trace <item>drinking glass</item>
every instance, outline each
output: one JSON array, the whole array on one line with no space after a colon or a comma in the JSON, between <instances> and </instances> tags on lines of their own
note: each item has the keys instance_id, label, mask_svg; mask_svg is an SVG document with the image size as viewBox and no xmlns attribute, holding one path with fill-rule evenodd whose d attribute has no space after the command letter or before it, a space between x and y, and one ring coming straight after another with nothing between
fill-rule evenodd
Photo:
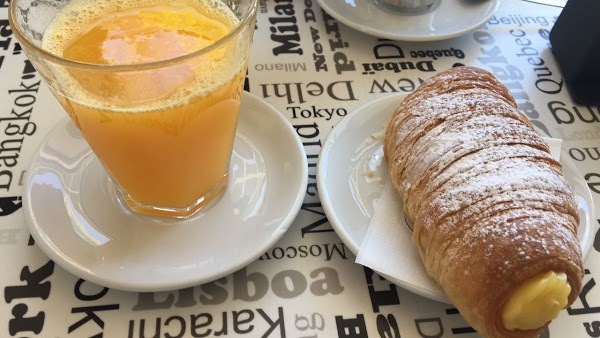
<instances>
[{"instance_id":1,"label":"drinking glass","mask_svg":"<svg viewBox=\"0 0 600 338\"><path fill-rule=\"evenodd\" d=\"M74 1L56 0L11 0L9 12L10 24L25 53L68 114L106 170L116 187L116 198L136 213L187 219L212 200L216 202L226 186L251 41L255 24L257 0L172 0L88 1L86 6L75 8ZM144 39L144 60L136 63L99 64L85 59L75 60L56 48L60 41L68 38L72 31L55 29L60 22L86 26L99 20L94 14L116 5L117 12L106 15L118 19L121 25L140 25L135 21L129 21L123 13L148 4L175 7L194 1L207 4L207 8L218 8L223 5L227 6L233 25L227 34L195 50L187 50L189 43L169 37L172 31L162 32L151 37L166 33L159 42ZM90 48L71 43L68 50L86 54ZM123 56L115 52L108 54L116 60ZM208 30L195 35L209 35L214 33ZM127 41L140 37L125 36L123 41ZM79 35L90 33L83 30Z\"/></svg>"}]
</instances>

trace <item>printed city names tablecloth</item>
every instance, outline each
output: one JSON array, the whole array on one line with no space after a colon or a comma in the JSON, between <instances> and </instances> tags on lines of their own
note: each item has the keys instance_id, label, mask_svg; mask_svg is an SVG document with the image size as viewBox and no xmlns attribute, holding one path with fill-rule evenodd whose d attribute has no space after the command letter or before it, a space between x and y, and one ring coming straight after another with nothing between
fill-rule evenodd
<instances>
[{"instance_id":1,"label":"printed city names tablecloth","mask_svg":"<svg viewBox=\"0 0 600 338\"><path fill-rule=\"evenodd\" d=\"M343 25L321 10L314 0L261 0L246 89L273 104L291 123L304 144L309 167L308 183L302 208L287 234L258 260L231 275L209 283L173 292L131 293L108 289L70 275L50 260L38 249L25 228L20 196L25 172L33 153L51 127L65 115L25 56L13 35L7 19L8 0L0 0L0 290L0 337L122 337L133 338L166 337L333 337L352 338L375 337L478 337L453 307L418 296L393 285L368 269L354 263L354 256L332 230L319 201L316 180L316 164L321 146L332 127L354 109L368 101L391 94L410 92L431 75L459 64L479 66L491 71L511 90L520 109L539 128L554 137L563 138L566 152L577 164L593 195L597 221L600 211L600 108L573 104L550 49L548 33L560 12L560 8L513 0L503 0L498 12L480 29L458 38L436 42L399 42L368 36ZM600 337L600 287L595 284L600 278L600 235L596 232L593 251L587 261L583 289L577 301L554 321L543 337Z\"/></svg>"}]
</instances>

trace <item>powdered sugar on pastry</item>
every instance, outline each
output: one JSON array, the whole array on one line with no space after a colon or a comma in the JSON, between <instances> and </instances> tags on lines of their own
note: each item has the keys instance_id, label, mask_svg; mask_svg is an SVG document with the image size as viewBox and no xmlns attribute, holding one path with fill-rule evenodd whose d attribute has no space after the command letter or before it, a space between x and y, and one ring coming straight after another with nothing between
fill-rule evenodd
<instances>
[{"instance_id":1,"label":"powdered sugar on pastry","mask_svg":"<svg viewBox=\"0 0 600 338\"><path fill-rule=\"evenodd\" d=\"M576 234L579 218L573 194L562 173L561 165L551 156L547 145L524 115L518 111L514 100L506 88L487 71L471 67L459 67L439 74L426 81L400 104L386 128L384 152L389 164L390 179L403 200L405 212L414 222L413 239L429 275L437 281L468 322L485 337L501 338L512 337L538 337L556 311L545 311L541 302L532 322L514 320L515 306L504 310L504 303L521 304L523 295L535 297L545 292L554 293L559 304L572 304L581 288L583 273L579 243ZM550 279L555 287L545 289L537 284ZM539 276L563 276L567 278L543 278ZM533 305L528 311L536 311Z\"/></svg>"}]
</instances>

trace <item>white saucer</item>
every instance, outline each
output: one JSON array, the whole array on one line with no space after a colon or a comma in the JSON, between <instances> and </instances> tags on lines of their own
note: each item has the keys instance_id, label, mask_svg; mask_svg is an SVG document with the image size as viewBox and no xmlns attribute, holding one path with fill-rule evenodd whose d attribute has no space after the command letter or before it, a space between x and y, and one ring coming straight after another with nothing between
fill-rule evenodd
<instances>
[{"instance_id":1,"label":"white saucer","mask_svg":"<svg viewBox=\"0 0 600 338\"><path fill-rule=\"evenodd\" d=\"M499 6L499 0L441 0L439 6L432 11L423 14L411 15L395 14L382 9L369 0L317 0L323 10L339 21L357 30L370 35L394 40L413 41L430 41L447 39L463 35L478 28L489 20Z\"/></svg>"},{"instance_id":2,"label":"white saucer","mask_svg":"<svg viewBox=\"0 0 600 338\"><path fill-rule=\"evenodd\" d=\"M305 152L298 135L282 114L258 97L244 93L231 164L229 184L221 199L190 220L167 223L125 212L112 200L106 173L81 136L77 128L68 120L62 121L51 131L33 160L27 176L24 194L24 208L27 224L37 244L51 259L74 275L107 287L130 291L165 291L192 286L217 279L241 268L255 260L277 242L287 230L301 207L307 182L307 165Z\"/></svg>"},{"instance_id":3,"label":"white saucer","mask_svg":"<svg viewBox=\"0 0 600 338\"><path fill-rule=\"evenodd\" d=\"M387 164L382 158L382 142L384 128L395 109L406 95L401 94L387 96L370 102L356 109L338 123L329 134L321 150L317 170L317 180L319 195L325 214L337 234L350 250L356 255L365 235L374 211L374 203L380 196L388 176ZM578 233L582 248L584 261L592 249L596 225L594 218L593 202L590 190L572 159L563 151L560 158L566 179L574 190L579 209L581 220ZM413 284L381 274L390 281L408 290L425 297L447 303L446 294L437 294ZM366 175L367 171L373 175ZM403 213L398 217L405 217Z\"/></svg>"}]
</instances>

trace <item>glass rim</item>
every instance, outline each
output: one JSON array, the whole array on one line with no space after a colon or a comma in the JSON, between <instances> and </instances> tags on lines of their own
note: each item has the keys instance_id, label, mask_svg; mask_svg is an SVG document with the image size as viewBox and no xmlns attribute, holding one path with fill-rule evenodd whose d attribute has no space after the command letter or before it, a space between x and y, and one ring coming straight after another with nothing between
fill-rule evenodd
<instances>
[{"instance_id":1,"label":"glass rim","mask_svg":"<svg viewBox=\"0 0 600 338\"><path fill-rule=\"evenodd\" d=\"M215 42L207 46L192 52L172 58L158 61L146 62L135 64L119 64L115 65L105 64L96 64L77 61L65 58L47 51L33 43L22 31L21 28L14 19L14 14L17 9L17 0L12 0L9 4L8 18L9 24L19 43L25 46L24 51L28 48L34 50L38 53L45 59L61 65L73 68L87 69L120 71L150 69L178 63L212 51L217 49L239 34L240 32L256 14L258 0L251 0L251 6L249 10L240 20L233 30Z\"/></svg>"}]
</instances>

